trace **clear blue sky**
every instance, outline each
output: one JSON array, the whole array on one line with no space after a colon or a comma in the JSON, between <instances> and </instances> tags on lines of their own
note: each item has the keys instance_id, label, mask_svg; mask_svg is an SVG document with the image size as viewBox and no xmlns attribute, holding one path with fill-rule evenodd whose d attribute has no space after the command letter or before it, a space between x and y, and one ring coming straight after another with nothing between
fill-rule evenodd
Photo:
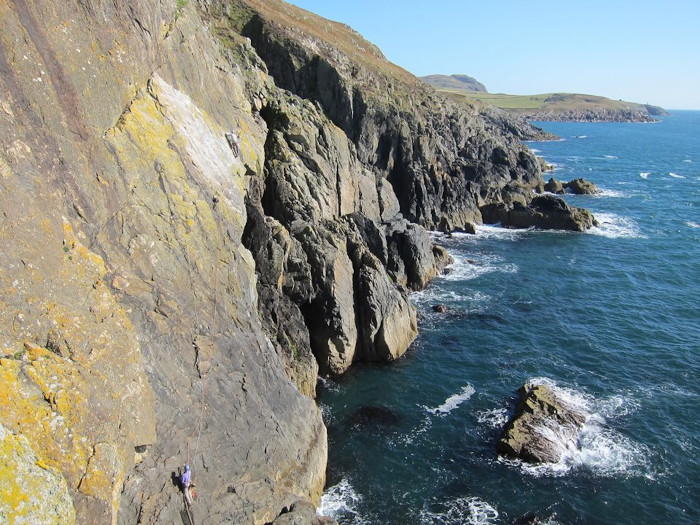
<instances>
[{"instance_id":1,"label":"clear blue sky","mask_svg":"<svg viewBox=\"0 0 700 525\"><path fill-rule=\"evenodd\" d=\"M533 94L551 92L575 92L599 95L636 102L660 105L668 109L700 109L700 0L478 0L290 0L291 3L327 18L348 24L381 49L389 60L419 76L431 74L468 74L483 82L491 93Z\"/></svg>"}]
</instances>

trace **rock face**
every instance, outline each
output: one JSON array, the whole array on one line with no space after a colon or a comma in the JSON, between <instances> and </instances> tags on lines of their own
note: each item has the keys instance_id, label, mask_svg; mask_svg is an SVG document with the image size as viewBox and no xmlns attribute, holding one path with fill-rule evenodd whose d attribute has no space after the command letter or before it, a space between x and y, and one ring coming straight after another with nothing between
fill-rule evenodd
<instances>
[{"instance_id":1,"label":"rock face","mask_svg":"<svg viewBox=\"0 0 700 525\"><path fill-rule=\"evenodd\" d=\"M0 4L0 214L0 380L1 461L24 473L11 498L2 493L2 519L33 511L23 498L38 482L45 483L39 498L61 523L170 523L180 519L183 498L172 478L184 462L192 466L200 497L192 509L196 523L267 523L301 499L317 503L324 485L327 451L326 430L313 397L318 373L340 374L356 361L390 361L403 354L417 333L416 316L406 294L425 285L448 263L447 253L433 246L425 228L458 228L481 223L484 205L528 206L542 182L536 158L518 142L519 129L505 117L464 110L387 61L356 33L278 1L183 2L75 0L58 3L12 0Z\"/></svg>"},{"instance_id":2,"label":"rock face","mask_svg":"<svg viewBox=\"0 0 700 525\"><path fill-rule=\"evenodd\" d=\"M549 386L526 384L519 389L520 400L514 416L505 428L503 435L497 444L500 453L534 463L556 463L560 461L567 450L575 449L580 431L586 420L586 414L568 405Z\"/></svg>"},{"instance_id":3,"label":"rock face","mask_svg":"<svg viewBox=\"0 0 700 525\"><path fill-rule=\"evenodd\" d=\"M588 210L570 206L562 199L553 195L546 194L534 197L528 206L516 200L511 207L503 203L488 205L481 209L486 223L500 223L503 227L516 228L527 228L534 227L539 229L568 230L581 232L599 224Z\"/></svg>"},{"instance_id":4,"label":"rock face","mask_svg":"<svg viewBox=\"0 0 700 525\"><path fill-rule=\"evenodd\" d=\"M564 185L561 181L559 181L552 177L544 186L544 190L551 193L558 194L566 194L566 189Z\"/></svg>"},{"instance_id":5,"label":"rock face","mask_svg":"<svg viewBox=\"0 0 700 525\"><path fill-rule=\"evenodd\" d=\"M431 88L385 60L379 51L345 26L333 26L333 41L329 43L327 22L290 7L278 9L278 3L258 0L245 0L247 11L226 15L250 41L279 86L316 103L353 143L359 161L379 179L386 179L393 186L403 217L428 229L461 228L468 223L482 224L481 206L508 201L512 188L527 204L542 183L538 161L532 153L518 142L520 131L518 122L501 112L490 112L486 118L480 116L476 108L469 109L441 97Z\"/></svg>"},{"instance_id":6,"label":"rock face","mask_svg":"<svg viewBox=\"0 0 700 525\"><path fill-rule=\"evenodd\" d=\"M637 107L609 108L575 108L567 110L534 110L521 112L522 116L528 120L539 121L582 122L638 122L643 123L656 122L655 116L668 114L659 107L660 111L651 106L651 112L647 106L637 105Z\"/></svg>"},{"instance_id":7,"label":"rock face","mask_svg":"<svg viewBox=\"0 0 700 525\"><path fill-rule=\"evenodd\" d=\"M564 187L572 192L572 193L582 195L591 195L596 194L601 192L593 183L582 178L578 178L571 181L565 184L564 183Z\"/></svg>"},{"instance_id":8,"label":"rock face","mask_svg":"<svg viewBox=\"0 0 700 525\"><path fill-rule=\"evenodd\" d=\"M279 517L272 522L272 525L337 525L336 521L329 518L317 516L315 507L307 501L301 500L294 503L287 512L282 513Z\"/></svg>"},{"instance_id":9,"label":"rock face","mask_svg":"<svg viewBox=\"0 0 700 525\"><path fill-rule=\"evenodd\" d=\"M171 476L187 460L192 465L200 496L193 510L197 522L265 523L301 497L317 501L324 485L327 447L326 434L318 408L289 381L281 357L267 338L259 317L254 258L241 242L247 222L245 196L250 177L241 159L233 156L224 135L232 127L246 132L241 138L242 155L258 174L263 172L267 128L255 115L240 63L222 51L192 3L177 12L175 3L76 1L53 3L14 0L0 4L0 89L3 94L0 115L0 211L4 221L0 233L0 423L5 429L0 461L23 473L12 498L0 497L4 523L32 515L27 495L54 517L36 518L39 523L150 523L179 521L183 499ZM241 36L236 45L244 56L246 43Z\"/></svg>"}]
</instances>

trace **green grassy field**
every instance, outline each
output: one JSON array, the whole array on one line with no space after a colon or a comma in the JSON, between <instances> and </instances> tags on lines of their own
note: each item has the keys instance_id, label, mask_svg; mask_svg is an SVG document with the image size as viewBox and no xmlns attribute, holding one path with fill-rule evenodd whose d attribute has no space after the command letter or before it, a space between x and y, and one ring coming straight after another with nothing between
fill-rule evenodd
<instances>
[{"instance_id":1,"label":"green grassy field","mask_svg":"<svg viewBox=\"0 0 700 525\"><path fill-rule=\"evenodd\" d=\"M650 106L619 100L614 100L604 97L584 94L562 93L553 93L530 95L495 94L457 89L436 87L437 90L456 101L472 105L479 104L489 104L505 110L527 114L535 112L567 113L565 112L590 110L597 111L627 111L632 110L649 111L651 114L664 114L663 109ZM661 110L657 113L653 110Z\"/></svg>"},{"instance_id":2,"label":"green grassy field","mask_svg":"<svg viewBox=\"0 0 700 525\"><path fill-rule=\"evenodd\" d=\"M503 94L496 94L477 92L470 92L458 90L439 90L456 100L465 99L473 101L487 103L503 109L539 109L543 106L550 95L544 94L528 96L524 96Z\"/></svg>"}]
</instances>

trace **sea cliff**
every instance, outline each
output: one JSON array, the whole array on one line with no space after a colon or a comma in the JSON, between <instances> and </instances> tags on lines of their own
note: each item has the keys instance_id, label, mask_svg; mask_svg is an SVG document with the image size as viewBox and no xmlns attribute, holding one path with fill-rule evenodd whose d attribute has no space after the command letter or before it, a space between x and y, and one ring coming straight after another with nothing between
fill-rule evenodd
<instances>
[{"instance_id":1,"label":"sea cliff","mask_svg":"<svg viewBox=\"0 0 700 525\"><path fill-rule=\"evenodd\" d=\"M278 1L132 1L70 0L59 3L12 0L0 4L0 144L0 210L3 222L0 273L0 459L3 465L0 516L6 523L158 523L179 520L184 508L177 482L178 467L192 464L200 498L192 509L197 523L267 523L301 499L317 503L324 485L327 450L326 431L313 398L318 374L341 374L356 361L391 361L404 353L417 333L416 315L406 293L425 286L447 263L448 254L432 245L426 229L449 230L484 221L482 211L526 209L543 183L537 158L518 140L535 132L503 113L470 111L444 98L390 62L354 31Z\"/></svg>"}]
</instances>

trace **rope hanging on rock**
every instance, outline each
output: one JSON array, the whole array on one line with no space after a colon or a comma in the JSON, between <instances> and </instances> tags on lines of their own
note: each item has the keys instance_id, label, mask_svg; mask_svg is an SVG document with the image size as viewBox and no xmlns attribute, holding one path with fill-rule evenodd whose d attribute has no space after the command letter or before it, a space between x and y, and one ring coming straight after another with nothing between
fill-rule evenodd
<instances>
[{"instance_id":1,"label":"rope hanging on rock","mask_svg":"<svg viewBox=\"0 0 700 525\"><path fill-rule=\"evenodd\" d=\"M186 465L190 465L191 459L190 448L190 444L196 433L196 442L193 455L196 456L198 452L201 435L205 406L205 387L209 364L206 368L197 366L200 376L201 391L200 396L200 407L196 425L187 439L186 448ZM218 289L221 242L217 239L216 257L214 267L214 296L211 327L211 333L213 337L216 333L216 329L218 302ZM216 234L220 236L221 226L221 219L217 213L217 225ZM214 196L212 200L213 203L212 210L216 214L216 208L219 201L218 197ZM193 522L188 508L188 513L191 523ZM192 479L194 479L194 470L192 469Z\"/></svg>"}]
</instances>

